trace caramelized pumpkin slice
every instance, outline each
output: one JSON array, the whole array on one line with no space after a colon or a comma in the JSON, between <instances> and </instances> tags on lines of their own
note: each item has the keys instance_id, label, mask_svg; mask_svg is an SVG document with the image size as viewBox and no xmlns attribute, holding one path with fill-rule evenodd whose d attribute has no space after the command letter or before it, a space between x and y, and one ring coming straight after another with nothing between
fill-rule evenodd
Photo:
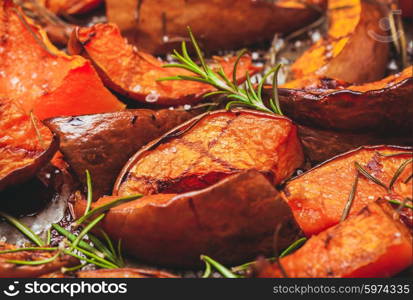
<instances>
[{"instance_id":1,"label":"caramelized pumpkin slice","mask_svg":"<svg viewBox=\"0 0 413 300\"><path fill-rule=\"evenodd\" d=\"M54 47L48 40L45 33L24 16L20 9L16 8L11 0L5 0L0 3L0 35L2 42L0 46L0 92L5 98L17 99L27 112L33 111L40 120L50 117L116 111L123 109L124 105L104 87L100 79L89 61L79 56L68 56Z\"/></svg>"},{"instance_id":2,"label":"caramelized pumpkin slice","mask_svg":"<svg viewBox=\"0 0 413 300\"><path fill-rule=\"evenodd\" d=\"M73 117L60 117L47 120L46 125L60 138L60 149L63 153L65 159L82 182L86 185L85 170L89 170L93 181L93 195L95 200L102 196L111 194L117 176L130 157L143 146L194 116L196 113L183 110L164 110L154 111L146 109L136 109L111 113L88 115Z\"/></svg>"},{"instance_id":3,"label":"caramelized pumpkin slice","mask_svg":"<svg viewBox=\"0 0 413 300\"><path fill-rule=\"evenodd\" d=\"M139 51L128 43L121 35L117 26L113 24L97 24L89 28L77 28L73 33L69 45L70 51L75 54L81 54L90 59L95 65L106 86L119 93L137 101L149 104L166 105L176 105L192 103L200 101L203 95L216 89L209 85L197 82L167 81L157 81L157 79L179 75L193 75L190 71L179 69L167 69L162 67L164 63L149 54ZM238 64L237 77L241 81L245 80L246 73L253 74L260 69L252 66L250 57L243 57ZM229 78L232 78L232 72L236 57L228 58L215 57L215 63L212 68L222 68Z\"/></svg>"},{"instance_id":4,"label":"caramelized pumpkin slice","mask_svg":"<svg viewBox=\"0 0 413 300\"><path fill-rule=\"evenodd\" d=\"M313 237L301 248L292 254L279 260L288 277L299 277L390 277L410 266L413 261L412 237L407 227L401 222L397 213L386 203L382 202L373 203L361 210L358 214L331 228ZM278 265L274 265L266 267L258 273L258 277L283 277Z\"/></svg>"},{"instance_id":5,"label":"caramelized pumpkin slice","mask_svg":"<svg viewBox=\"0 0 413 300\"><path fill-rule=\"evenodd\" d=\"M351 131L357 130L358 134L362 131L372 131L377 133L392 132L397 129L397 134L404 133L411 133L413 108L412 98L413 86L412 65L401 72L378 81L359 85L352 85L345 83L334 83L335 86L327 88L320 86L308 88L304 90L286 89L280 89L280 101L284 112L294 120L302 124L319 127L326 129L346 130ZM323 79L318 82L323 85Z\"/></svg>"},{"instance_id":6,"label":"caramelized pumpkin slice","mask_svg":"<svg viewBox=\"0 0 413 300\"><path fill-rule=\"evenodd\" d=\"M364 207L379 198L403 200L412 197L412 180L408 178L412 173L412 149L388 146L376 146L374 147L363 147L336 157L314 168L287 183L282 195L293 211L296 221L307 236L316 234L338 223L343 214L346 205L353 188L357 173L359 177L355 190L355 194L350 211L350 215L356 214ZM363 175L356 167L356 163L370 175ZM388 188L395 177L401 171L390 189Z\"/></svg>"},{"instance_id":7,"label":"caramelized pumpkin slice","mask_svg":"<svg viewBox=\"0 0 413 300\"><path fill-rule=\"evenodd\" d=\"M294 1L289 0L269 1L207 0L188 1L184 0L173 0L144 1L134 0L106 0L106 8L108 20L117 24L130 41L141 49L150 53L159 54L166 53L170 50L176 48L187 35L187 26L191 27L197 37L202 44L202 49L215 51L221 49L238 49L262 41L268 41L272 39L275 33L285 33L294 31L316 20L325 6L326 0L316 0Z\"/></svg>"},{"instance_id":8,"label":"caramelized pumpkin slice","mask_svg":"<svg viewBox=\"0 0 413 300\"><path fill-rule=\"evenodd\" d=\"M361 83L368 82L380 79L384 74L388 59L388 43L380 41L380 37L389 35L380 28L380 20L384 17L384 13L380 4L369 1L359 0L328 0L329 28L326 37L317 42L308 50L293 64L291 68L294 78L299 80L292 83L287 83L285 87L300 89L306 87L309 83L306 75L316 81L319 79L315 75L327 77L342 80L353 83Z\"/></svg>"},{"instance_id":9,"label":"caramelized pumpkin slice","mask_svg":"<svg viewBox=\"0 0 413 300\"><path fill-rule=\"evenodd\" d=\"M113 240L122 240L122 247L130 254L146 262L161 265L167 265L179 267L194 267L200 264L200 255L204 254L219 258L221 262L231 264L239 263L254 258L258 255L270 255L272 251L274 231L278 224L282 225L279 236L279 247L286 247L297 238L299 231L288 206L279 196L278 192L263 175L255 171L250 171L229 177L205 189L178 195L174 194L163 194L151 195L114 207L107 212L105 217L99 224ZM83 215L87 201L78 199L74 207L75 214L78 218ZM119 197L113 196L102 198L91 206L98 207Z\"/></svg>"},{"instance_id":10,"label":"caramelized pumpkin slice","mask_svg":"<svg viewBox=\"0 0 413 300\"><path fill-rule=\"evenodd\" d=\"M64 274L60 272L56 272L47 274L41 276L41 278L178 278L178 276L162 271L145 269L125 268L119 268L117 269L103 269L91 270L77 271L74 275L70 275Z\"/></svg>"},{"instance_id":11,"label":"caramelized pumpkin slice","mask_svg":"<svg viewBox=\"0 0 413 300\"><path fill-rule=\"evenodd\" d=\"M204 188L232 174L253 169L266 174L273 184L278 184L290 176L303 162L303 155L300 143L297 137L297 130L291 120L281 116L246 110L235 110L233 111L217 111L196 117L173 130L157 140L149 144L131 158L120 174L114 188L114 195L170 193L180 193Z\"/></svg>"},{"instance_id":12,"label":"caramelized pumpkin slice","mask_svg":"<svg viewBox=\"0 0 413 300\"><path fill-rule=\"evenodd\" d=\"M0 191L10 185L21 183L29 179L52 158L58 147L58 141L51 131L40 122L32 115L27 114L12 100L0 100Z\"/></svg>"},{"instance_id":13,"label":"caramelized pumpkin slice","mask_svg":"<svg viewBox=\"0 0 413 300\"><path fill-rule=\"evenodd\" d=\"M73 266L79 263L78 260L71 256L65 255L58 256L56 259L50 262L38 265L17 265L7 261L11 260L26 261L36 261L45 260L53 257L58 252L54 251L38 251L23 251L0 254L0 278L30 278L37 277L41 275L59 270L62 267L68 266ZM16 247L12 245L0 242L0 251L4 251L16 249Z\"/></svg>"},{"instance_id":14,"label":"caramelized pumpkin slice","mask_svg":"<svg viewBox=\"0 0 413 300\"><path fill-rule=\"evenodd\" d=\"M320 163L330 159L335 156L352 150L361 146L376 145L390 145L409 146L413 144L413 136L405 135L406 136L388 135L380 135L369 133L365 133L345 132L313 128L306 126L298 125L298 135L303 146L305 155L313 164Z\"/></svg>"}]
</instances>

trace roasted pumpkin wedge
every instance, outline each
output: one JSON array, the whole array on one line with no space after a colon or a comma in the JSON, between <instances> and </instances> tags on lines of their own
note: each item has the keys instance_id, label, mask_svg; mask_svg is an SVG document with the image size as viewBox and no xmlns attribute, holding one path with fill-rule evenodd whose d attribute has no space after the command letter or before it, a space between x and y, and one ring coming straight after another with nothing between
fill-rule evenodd
<instances>
[{"instance_id":1,"label":"roasted pumpkin wedge","mask_svg":"<svg viewBox=\"0 0 413 300\"><path fill-rule=\"evenodd\" d=\"M79 271L73 274L68 275L60 272L56 272L47 274L41 276L41 278L178 278L178 276L162 271L145 269L125 268L121 268L117 269L109 269L87 270Z\"/></svg>"},{"instance_id":2,"label":"roasted pumpkin wedge","mask_svg":"<svg viewBox=\"0 0 413 300\"><path fill-rule=\"evenodd\" d=\"M304 149L305 156L314 164L323 162L335 156L362 146L375 145L392 145L409 146L413 144L413 136L383 136L364 133L354 133L325 130L298 125L298 136L299 136Z\"/></svg>"},{"instance_id":3,"label":"roasted pumpkin wedge","mask_svg":"<svg viewBox=\"0 0 413 300\"><path fill-rule=\"evenodd\" d=\"M304 246L292 254L280 259L280 263L288 277L390 277L410 266L413 261L412 235L406 226L401 222L398 214L384 201L371 203L357 214L347 219L343 222L309 239ZM276 263L265 267L258 272L258 277L284 277L282 272Z\"/></svg>"},{"instance_id":4,"label":"roasted pumpkin wedge","mask_svg":"<svg viewBox=\"0 0 413 300\"><path fill-rule=\"evenodd\" d=\"M40 0L39 3L54 13L60 15L68 15L83 14L89 12L98 7L105 1L101 0Z\"/></svg>"},{"instance_id":5,"label":"roasted pumpkin wedge","mask_svg":"<svg viewBox=\"0 0 413 300\"><path fill-rule=\"evenodd\" d=\"M385 16L384 6L372 1L356 0L329 0L328 4L329 28L325 38L318 41L297 60L291 67L292 74L296 81L286 84L285 87L300 89L304 88L313 81L318 81L318 75L354 83L363 83L378 80L383 77L387 65L389 48L388 43L382 42L376 37L389 35L380 28L380 19Z\"/></svg>"},{"instance_id":6,"label":"roasted pumpkin wedge","mask_svg":"<svg viewBox=\"0 0 413 300\"><path fill-rule=\"evenodd\" d=\"M382 133L391 132L396 135L411 133L413 108L412 96L413 88L413 67L409 66L401 72L387 77L379 81L360 85L353 85L337 82L333 80L323 79L319 83L327 82L334 84L327 87L320 86L308 87L304 90L290 89L283 89L279 90L281 106L284 112L290 117L301 124L332 130L345 130L349 131Z\"/></svg>"},{"instance_id":7,"label":"roasted pumpkin wedge","mask_svg":"<svg viewBox=\"0 0 413 300\"><path fill-rule=\"evenodd\" d=\"M58 140L56 136L33 115L26 114L15 101L0 99L0 191L6 187L24 182L34 176L36 172L50 160L58 148Z\"/></svg>"},{"instance_id":8,"label":"roasted pumpkin wedge","mask_svg":"<svg viewBox=\"0 0 413 300\"><path fill-rule=\"evenodd\" d=\"M232 174L252 169L265 173L273 184L278 184L290 176L303 162L303 155L301 145L298 139L296 126L287 118L276 115L247 110L234 110L232 111L217 111L198 116L185 123L144 147L131 158L120 174L114 188L114 195L128 195L138 193L146 194L167 193L180 193L204 188Z\"/></svg>"},{"instance_id":9,"label":"roasted pumpkin wedge","mask_svg":"<svg viewBox=\"0 0 413 300\"><path fill-rule=\"evenodd\" d=\"M375 145L393 145L408 146L413 145L413 136L407 134L404 136L390 135L378 135L370 133L365 133L345 132L319 129L301 125L297 125L298 129L298 134L304 150L306 157L314 164L320 163L330 159L335 156L362 146Z\"/></svg>"},{"instance_id":10,"label":"roasted pumpkin wedge","mask_svg":"<svg viewBox=\"0 0 413 300\"><path fill-rule=\"evenodd\" d=\"M77 28L73 33L69 43L70 53L83 55L91 60L94 64L106 86L122 95L137 101L154 105L171 105L192 104L203 99L204 94L214 91L214 87L203 83L188 81L157 81L161 78L172 77L178 75L192 75L190 71L179 69L163 68L164 63L149 54L139 51L125 40L121 35L117 26L113 24L97 24L89 28ZM260 69L251 65L251 57L244 56L238 63L237 76L240 82L244 81L247 73L252 75ZM212 69L222 68L227 76L232 78L232 73L236 57L227 58L215 57L215 62L211 65Z\"/></svg>"},{"instance_id":11,"label":"roasted pumpkin wedge","mask_svg":"<svg viewBox=\"0 0 413 300\"><path fill-rule=\"evenodd\" d=\"M204 254L219 258L221 262L231 264L239 263L254 258L258 255L271 255L273 236L276 228L280 223L279 247L287 247L300 233L287 204L279 196L278 192L268 180L256 170L231 176L203 190L180 194L163 194L151 195L114 207L107 212L105 218L98 224L113 240L122 240L122 246L130 254L144 261L160 265L166 265L180 267L194 267L200 264L200 255ZM77 200L74 205L74 210L77 217L82 216L86 206L86 200ZM119 197L113 196L103 198L92 204L93 209Z\"/></svg>"},{"instance_id":12,"label":"roasted pumpkin wedge","mask_svg":"<svg viewBox=\"0 0 413 300\"><path fill-rule=\"evenodd\" d=\"M191 1L179 0L170 1L166 0L156 1L122 0L124 1L106 0L106 9L108 20L117 24L130 41L141 49L150 53L161 54L175 48L187 35L187 26L190 26L202 44L202 48L207 50L230 49L235 49L265 40L271 40L275 33L284 33L296 30L316 20L321 14L326 2L322 0L313 0L297 1L283 0L274 2L270 1L206 0Z\"/></svg>"},{"instance_id":13,"label":"roasted pumpkin wedge","mask_svg":"<svg viewBox=\"0 0 413 300\"><path fill-rule=\"evenodd\" d=\"M409 0L401 0L399 1L402 14L403 17L408 18L412 18L413 16L413 2Z\"/></svg>"},{"instance_id":14,"label":"roasted pumpkin wedge","mask_svg":"<svg viewBox=\"0 0 413 300\"><path fill-rule=\"evenodd\" d=\"M54 47L47 38L45 32L35 25L16 7L11 0L5 0L0 3L0 35L1 39L0 50L0 92L3 97L17 100L27 112L33 111L38 118L43 119L50 117L116 111L123 109L124 105L104 87L100 79L89 61L79 56L68 56Z\"/></svg>"},{"instance_id":15,"label":"roasted pumpkin wedge","mask_svg":"<svg viewBox=\"0 0 413 300\"><path fill-rule=\"evenodd\" d=\"M358 213L362 208L380 198L384 198L390 201L397 199L397 201L412 198L412 149L389 146L372 146L359 148L336 157L310 170L287 183L281 195L291 208L298 224L307 236L311 236L339 223L345 208L349 204L349 199L354 193L354 197L351 201L349 214L353 215Z\"/></svg>"},{"instance_id":16,"label":"roasted pumpkin wedge","mask_svg":"<svg viewBox=\"0 0 413 300\"><path fill-rule=\"evenodd\" d=\"M60 138L60 149L64 155L64 159L70 164L71 168L84 184L86 183L85 170L90 170L93 183L93 195L95 200L104 195L110 195L117 176L130 157L146 144L187 120L195 116L195 111L186 111L181 109L152 111L147 109L136 109L111 113L88 115L73 117L62 117L46 120L45 124Z\"/></svg>"},{"instance_id":17,"label":"roasted pumpkin wedge","mask_svg":"<svg viewBox=\"0 0 413 300\"><path fill-rule=\"evenodd\" d=\"M80 262L72 256L64 255L60 255L50 262L37 265L17 265L8 261L12 260L25 261L30 261L34 262L53 258L57 253L57 251L42 251L38 250L34 251L25 251L11 252L17 248L12 245L0 242L0 252L7 251L11 251L8 253L0 253L0 278L30 278L37 277L44 274L60 270L63 267L74 266Z\"/></svg>"}]
</instances>

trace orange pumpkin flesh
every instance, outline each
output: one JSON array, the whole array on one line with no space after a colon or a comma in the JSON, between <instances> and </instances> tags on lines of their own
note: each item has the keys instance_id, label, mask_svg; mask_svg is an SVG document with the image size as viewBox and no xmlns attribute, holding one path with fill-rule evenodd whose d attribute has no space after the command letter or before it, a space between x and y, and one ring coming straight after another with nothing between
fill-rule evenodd
<instances>
[{"instance_id":1,"label":"orange pumpkin flesh","mask_svg":"<svg viewBox=\"0 0 413 300\"><path fill-rule=\"evenodd\" d=\"M121 35L117 26L113 24L97 24L89 28L77 28L73 33L69 45L69 50L75 54L82 54L93 62L106 86L127 97L143 103L162 106L188 104L199 102L204 94L216 90L212 86L198 82L180 81L157 81L157 79L179 75L194 75L189 71L175 68L171 69L163 68L164 63L149 54L139 51L125 40ZM260 69L252 66L250 57L243 57L238 65L237 76L240 83L245 79L246 73L252 75ZM231 79L235 57L227 58L215 57L215 63L212 68L222 67L226 75Z\"/></svg>"},{"instance_id":2,"label":"orange pumpkin flesh","mask_svg":"<svg viewBox=\"0 0 413 300\"><path fill-rule=\"evenodd\" d=\"M385 16L382 8L379 4L361 0L330 0L328 4L329 22L329 29L326 37L318 41L299 58L294 63L291 68L295 81L289 82L281 87L290 88L301 89L319 80L318 76L322 76L354 83L361 83L368 82L380 79L384 74L388 59L388 44L378 40L377 36L385 36L389 35L379 27L380 20Z\"/></svg>"},{"instance_id":3,"label":"orange pumpkin flesh","mask_svg":"<svg viewBox=\"0 0 413 300\"><path fill-rule=\"evenodd\" d=\"M293 211L296 221L307 236L316 234L338 223L342 215L354 182L357 173L355 163L356 161L369 173L385 184L389 184L400 165L412 157L411 150L397 147L385 146L378 146L374 147L363 147L336 157L312 169L287 183L282 195ZM380 198L392 199L403 202L406 197L411 197L412 188L412 180L404 182L412 173L412 164L409 163L395 182L390 192L385 188L373 182L364 176L360 175L354 199L350 211L350 215L357 214L362 208ZM401 155L386 157L379 154L397 154Z\"/></svg>"},{"instance_id":4,"label":"orange pumpkin flesh","mask_svg":"<svg viewBox=\"0 0 413 300\"><path fill-rule=\"evenodd\" d=\"M199 116L185 123L148 145L132 157L119 176L114 189L114 195L127 195L137 193L147 194L162 193L181 193L206 187L232 174L253 169L266 174L274 184L279 184L294 172L303 162L302 149L297 137L297 130L290 120L285 117L248 110L236 110L232 111L217 111Z\"/></svg>"},{"instance_id":5,"label":"orange pumpkin flesh","mask_svg":"<svg viewBox=\"0 0 413 300\"><path fill-rule=\"evenodd\" d=\"M412 236L407 227L401 222L397 213L384 201L371 203L360 212L341 223L313 237L302 247L292 254L280 259L280 263L289 277L391 277L411 265L413 260ZM278 265L273 264L258 272L258 277L283 277Z\"/></svg>"},{"instance_id":6,"label":"orange pumpkin flesh","mask_svg":"<svg viewBox=\"0 0 413 300\"><path fill-rule=\"evenodd\" d=\"M0 6L0 34L3 38L0 47L0 91L5 98L16 99L27 112L33 111L41 120L50 117L116 111L123 109L124 105L115 98L103 85L90 63L80 56L68 56L54 47L48 40L44 32L36 26L17 8L13 5L12 1L6 0Z\"/></svg>"},{"instance_id":7,"label":"orange pumpkin flesh","mask_svg":"<svg viewBox=\"0 0 413 300\"><path fill-rule=\"evenodd\" d=\"M34 176L36 172L48 162L56 151L58 146L58 141L55 135L46 127L33 116L26 114L15 101L0 99L0 191L9 186L24 182Z\"/></svg>"}]
</instances>

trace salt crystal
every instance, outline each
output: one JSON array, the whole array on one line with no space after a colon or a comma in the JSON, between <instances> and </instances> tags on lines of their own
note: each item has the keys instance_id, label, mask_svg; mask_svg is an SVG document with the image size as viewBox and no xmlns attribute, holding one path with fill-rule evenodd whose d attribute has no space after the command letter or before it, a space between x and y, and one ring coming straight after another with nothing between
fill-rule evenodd
<instances>
[{"instance_id":1,"label":"salt crystal","mask_svg":"<svg viewBox=\"0 0 413 300\"><path fill-rule=\"evenodd\" d=\"M151 91L150 94L149 94L145 97L145 101L149 103L153 103L158 101L160 95L156 92L155 91Z\"/></svg>"}]
</instances>

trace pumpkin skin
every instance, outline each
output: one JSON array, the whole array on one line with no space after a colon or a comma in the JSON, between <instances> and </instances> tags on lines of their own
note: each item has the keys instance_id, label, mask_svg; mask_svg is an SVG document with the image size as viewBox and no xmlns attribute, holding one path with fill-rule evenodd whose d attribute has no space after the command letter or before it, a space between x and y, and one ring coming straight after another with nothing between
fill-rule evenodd
<instances>
[{"instance_id":1,"label":"pumpkin skin","mask_svg":"<svg viewBox=\"0 0 413 300\"><path fill-rule=\"evenodd\" d=\"M292 32L316 20L326 5L326 0L307 0L303 3L295 1L283 0L274 2L262 1L210 0L201 0L190 2L183 0L170 1L166 0L148 1L124 0L120 2L113 0L106 0L106 12L109 22L116 23L129 41L144 51L154 54L164 54L178 47L187 36L187 26L190 26L205 51L216 51L222 49L237 49L263 41L268 41L272 39L275 32L282 33ZM132 15L131 11L138 12Z\"/></svg>"},{"instance_id":2,"label":"pumpkin skin","mask_svg":"<svg viewBox=\"0 0 413 300\"><path fill-rule=\"evenodd\" d=\"M228 177L204 189L180 194L160 194L148 195L136 200L116 206L108 211L99 225L113 240L122 240L122 247L126 252L142 261L157 265L189 268L200 267L202 263L199 258L201 254L220 258L220 262L231 265L247 261L259 255L270 255L273 250L273 237L276 227L282 224L279 236L279 248L285 248L301 235L301 233L292 217L291 210L265 176L255 171L248 171ZM73 204L76 217L82 216L87 202L80 198ZM91 205L95 208L120 197L118 196L109 196L100 199ZM98 228L95 233L100 234Z\"/></svg>"}]
</instances>

